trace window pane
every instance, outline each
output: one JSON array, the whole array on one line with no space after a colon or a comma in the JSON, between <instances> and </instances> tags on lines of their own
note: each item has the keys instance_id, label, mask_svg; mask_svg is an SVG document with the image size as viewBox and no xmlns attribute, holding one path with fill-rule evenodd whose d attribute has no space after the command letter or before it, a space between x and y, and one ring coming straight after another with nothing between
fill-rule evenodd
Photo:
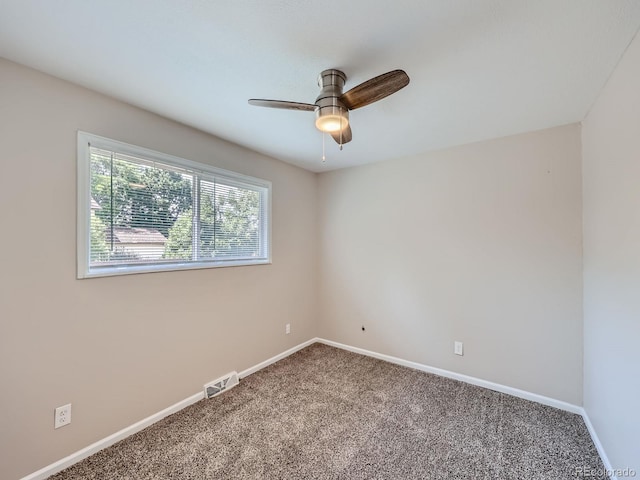
<instances>
[{"instance_id":1,"label":"window pane","mask_svg":"<svg viewBox=\"0 0 640 480\"><path fill-rule=\"evenodd\" d=\"M260 255L258 230L259 229L260 194L253 190L218 184L216 188L216 203L218 210L218 222L216 230L217 236L216 247L217 257L256 257Z\"/></svg>"},{"instance_id":2,"label":"window pane","mask_svg":"<svg viewBox=\"0 0 640 480\"><path fill-rule=\"evenodd\" d=\"M177 219L169 230L167 242L164 250L163 259L172 260L191 260L193 256L192 248L193 242L193 216L192 209L189 208L178 215Z\"/></svg>"},{"instance_id":3,"label":"window pane","mask_svg":"<svg viewBox=\"0 0 640 480\"><path fill-rule=\"evenodd\" d=\"M200 259L216 258L221 259L252 258L260 256L260 225L261 197L260 192L249 188L229 185L216 181L212 182L202 180L200 190Z\"/></svg>"},{"instance_id":4,"label":"window pane","mask_svg":"<svg viewBox=\"0 0 640 480\"><path fill-rule=\"evenodd\" d=\"M192 177L162 166L137 163L133 158L91 148L91 190L92 204L91 227L91 265L153 263L178 259L191 259L191 237ZM176 234L177 230L187 234L182 236ZM188 239L185 246L183 241L185 235Z\"/></svg>"},{"instance_id":5,"label":"window pane","mask_svg":"<svg viewBox=\"0 0 640 480\"><path fill-rule=\"evenodd\" d=\"M216 217L218 213L215 203L215 195L216 183L203 180L200 181L199 224L199 253L198 258L203 260L216 258Z\"/></svg>"}]
</instances>

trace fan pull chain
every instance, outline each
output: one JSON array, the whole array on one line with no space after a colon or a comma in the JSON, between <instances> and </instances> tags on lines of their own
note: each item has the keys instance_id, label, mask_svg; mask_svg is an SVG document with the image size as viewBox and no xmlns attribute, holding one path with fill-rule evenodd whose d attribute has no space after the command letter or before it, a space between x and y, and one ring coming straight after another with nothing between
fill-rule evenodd
<instances>
[{"instance_id":1,"label":"fan pull chain","mask_svg":"<svg viewBox=\"0 0 640 480\"><path fill-rule=\"evenodd\" d=\"M323 131L322 136L322 161L324 164L326 160L325 151L325 137L326 135Z\"/></svg>"},{"instance_id":2,"label":"fan pull chain","mask_svg":"<svg viewBox=\"0 0 640 480\"><path fill-rule=\"evenodd\" d=\"M342 126L343 121L343 117L341 115L340 118L340 143L339 148L341 152L343 148L343 124Z\"/></svg>"}]
</instances>

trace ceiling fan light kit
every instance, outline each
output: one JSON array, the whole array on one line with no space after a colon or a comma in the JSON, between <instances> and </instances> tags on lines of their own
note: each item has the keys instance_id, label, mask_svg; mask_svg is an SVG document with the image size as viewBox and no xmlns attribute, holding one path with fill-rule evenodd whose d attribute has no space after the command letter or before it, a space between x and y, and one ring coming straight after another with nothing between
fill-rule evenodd
<instances>
[{"instance_id":1,"label":"ceiling fan light kit","mask_svg":"<svg viewBox=\"0 0 640 480\"><path fill-rule=\"evenodd\" d=\"M321 107L316 110L316 120L315 125L320 131L328 133L338 132L346 128L349 124L348 110L345 108L337 106L327 106L325 107Z\"/></svg>"},{"instance_id":2,"label":"ceiling fan light kit","mask_svg":"<svg viewBox=\"0 0 640 480\"><path fill-rule=\"evenodd\" d=\"M349 118L349 111L368 105L394 93L408 85L410 80L407 74L402 70L394 70L370 79L344 93L342 91L347 79L346 75L342 71L335 69L330 69L322 71L318 78L318 85L321 89L320 93L313 104L275 100L257 99L250 99L248 104L265 107L309 111L314 111L316 115L315 125L320 131L329 133L340 146L352 140L352 133Z\"/></svg>"}]
</instances>

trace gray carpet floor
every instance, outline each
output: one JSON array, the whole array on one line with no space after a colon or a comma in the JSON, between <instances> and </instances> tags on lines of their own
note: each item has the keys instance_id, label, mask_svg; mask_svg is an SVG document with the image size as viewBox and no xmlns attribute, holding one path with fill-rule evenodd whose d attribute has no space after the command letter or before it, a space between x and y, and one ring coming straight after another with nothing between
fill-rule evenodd
<instances>
[{"instance_id":1,"label":"gray carpet floor","mask_svg":"<svg viewBox=\"0 0 640 480\"><path fill-rule=\"evenodd\" d=\"M315 344L242 380L239 385L217 397L197 403L51 477L56 480L96 479L123 480L170 479L559 479L574 479L578 468L604 470L581 416L500 393L403 367L320 344Z\"/></svg>"}]
</instances>

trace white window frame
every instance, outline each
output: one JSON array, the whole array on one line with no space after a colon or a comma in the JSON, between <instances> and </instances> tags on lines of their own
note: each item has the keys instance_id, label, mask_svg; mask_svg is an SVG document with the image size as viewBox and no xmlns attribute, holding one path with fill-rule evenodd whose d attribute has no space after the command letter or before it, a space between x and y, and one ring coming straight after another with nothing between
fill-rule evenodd
<instances>
[{"instance_id":1,"label":"white window frame","mask_svg":"<svg viewBox=\"0 0 640 480\"><path fill-rule=\"evenodd\" d=\"M237 266L271 264L271 195L272 185L269 181L245 175L133 145L78 130L77 137L77 279L119 275ZM241 185L249 185L257 188L261 193L264 204L260 228L264 240L262 244L262 253L260 257L248 259L193 261L152 264L136 265L114 265L90 267L91 181L90 146L172 166L188 169L207 176L214 176L222 178L227 182L237 182Z\"/></svg>"}]
</instances>

